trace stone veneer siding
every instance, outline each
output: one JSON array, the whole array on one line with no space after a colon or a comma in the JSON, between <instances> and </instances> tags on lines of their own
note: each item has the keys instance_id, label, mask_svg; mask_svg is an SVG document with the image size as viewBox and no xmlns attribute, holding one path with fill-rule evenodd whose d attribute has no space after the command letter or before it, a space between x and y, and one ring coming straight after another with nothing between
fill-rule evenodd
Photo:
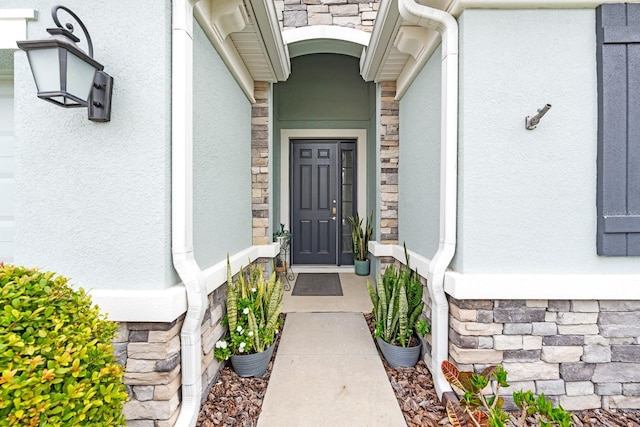
<instances>
[{"instance_id":1,"label":"stone veneer siding","mask_svg":"<svg viewBox=\"0 0 640 427\"><path fill-rule=\"evenodd\" d=\"M501 364L507 370L510 390L529 389L538 394L543 393L568 410L579 410L593 408L627 408L640 409L640 301L580 300L457 300L450 297L450 338L449 357L461 369L478 371L491 364Z\"/></svg>"},{"instance_id":2,"label":"stone veneer siding","mask_svg":"<svg viewBox=\"0 0 640 427\"><path fill-rule=\"evenodd\" d=\"M252 242L255 246L268 244L272 241L269 231L269 117L269 82L254 82L254 95L256 102L251 109L251 135L251 163L252 185Z\"/></svg>"},{"instance_id":3,"label":"stone veneer siding","mask_svg":"<svg viewBox=\"0 0 640 427\"><path fill-rule=\"evenodd\" d=\"M125 381L131 400L124 405L124 413L129 427L169 427L174 425L179 414L181 379L181 356L180 333L184 319L184 315L170 323L120 323L117 337L114 343L115 352L119 362L126 367ZM226 296L226 284L208 295L208 307L201 327L202 339L202 352L201 356L203 395L204 398L217 376L221 365L214 357L214 344L226 333L226 328L220 324L224 314L224 303Z\"/></svg>"},{"instance_id":4,"label":"stone veneer siding","mask_svg":"<svg viewBox=\"0 0 640 427\"><path fill-rule=\"evenodd\" d=\"M384 244L398 244L398 182L399 150L399 102L394 99L396 94L396 82L380 82L379 87L381 94L380 121L380 186L381 193L380 204L380 242Z\"/></svg>"},{"instance_id":5,"label":"stone veneer siding","mask_svg":"<svg viewBox=\"0 0 640 427\"><path fill-rule=\"evenodd\" d=\"M275 6L280 26L282 30L315 25L332 25L349 27L369 32L372 31L379 5L379 1L372 2L365 0L275 0Z\"/></svg>"}]
</instances>

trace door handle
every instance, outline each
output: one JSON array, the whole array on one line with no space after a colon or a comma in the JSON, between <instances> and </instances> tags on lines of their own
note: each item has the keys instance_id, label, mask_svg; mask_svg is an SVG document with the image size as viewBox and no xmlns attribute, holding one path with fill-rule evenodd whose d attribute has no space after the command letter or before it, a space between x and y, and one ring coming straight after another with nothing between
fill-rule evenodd
<instances>
[{"instance_id":1,"label":"door handle","mask_svg":"<svg viewBox=\"0 0 640 427\"><path fill-rule=\"evenodd\" d=\"M334 216L330 217L331 220L335 221L336 220L336 216Z\"/></svg>"}]
</instances>

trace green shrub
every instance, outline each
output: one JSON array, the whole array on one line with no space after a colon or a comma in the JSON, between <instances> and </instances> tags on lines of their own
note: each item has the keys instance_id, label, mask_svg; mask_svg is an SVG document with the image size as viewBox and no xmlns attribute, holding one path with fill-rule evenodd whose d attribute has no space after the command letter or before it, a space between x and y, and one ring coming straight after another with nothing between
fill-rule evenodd
<instances>
[{"instance_id":1,"label":"green shrub","mask_svg":"<svg viewBox=\"0 0 640 427\"><path fill-rule=\"evenodd\" d=\"M124 369L114 360L112 343L117 325L106 320L97 307L91 305L90 297L81 289L77 292L69 286L66 278L46 272L0 263L0 426L67 426L76 425L109 426L124 425L122 407L128 396L122 380Z\"/></svg>"}]
</instances>

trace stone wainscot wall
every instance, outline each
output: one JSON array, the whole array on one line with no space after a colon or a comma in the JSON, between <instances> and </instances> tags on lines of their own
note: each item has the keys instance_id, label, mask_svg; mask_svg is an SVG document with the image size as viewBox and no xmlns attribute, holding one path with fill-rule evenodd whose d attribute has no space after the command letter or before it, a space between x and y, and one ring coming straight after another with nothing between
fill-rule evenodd
<instances>
[{"instance_id":1,"label":"stone wainscot wall","mask_svg":"<svg viewBox=\"0 0 640 427\"><path fill-rule=\"evenodd\" d=\"M181 379L181 356L180 333L185 315L169 323L120 323L118 334L114 345L119 362L126 367L125 382L129 393L130 401L125 404L124 413L129 427L172 427L179 416ZM214 357L214 344L226 333L226 328L220 324L225 312L224 303L226 296L226 283L208 295L208 307L201 327L202 337L202 352L201 356L203 392L204 396L217 376L221 365Z\"/></svg>"},{"instance_id":2,"label":"stone wainscot wall","mask_svg":"<svg viewBox=\"0 0 640 427\"><path fill-rule=\"evenodd\" d=\"M625 408L640 409L640 301L576 300L457 300L450 297L450 358L459 368L478 372L488 365L501 363L507 372L511 390L531 390L537 394L543 393L568 410L579 410L591 408ZM506 389L504 395L511 393Z\"/></svg>"}]
</instances>

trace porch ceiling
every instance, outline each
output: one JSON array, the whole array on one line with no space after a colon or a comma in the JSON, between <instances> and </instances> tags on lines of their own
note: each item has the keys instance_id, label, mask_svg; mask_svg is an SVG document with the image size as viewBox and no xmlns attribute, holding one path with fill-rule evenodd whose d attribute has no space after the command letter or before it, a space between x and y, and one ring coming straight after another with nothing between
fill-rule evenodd
<instances>
[{"instance_id":1,"label":"porch ceiling","mask_svg":"<svg viewBox=\"0 0 640 427\"><path fill-rule=\"evenodd\" d=\"M286 80L290 72L290 61L287 47L283 41L276 14L274 2L270 0L202 0L195 4L194 16L202 27L215 48L248 97L253 101L253 81L275 82Z\"/></svg>"}]
</instances>

